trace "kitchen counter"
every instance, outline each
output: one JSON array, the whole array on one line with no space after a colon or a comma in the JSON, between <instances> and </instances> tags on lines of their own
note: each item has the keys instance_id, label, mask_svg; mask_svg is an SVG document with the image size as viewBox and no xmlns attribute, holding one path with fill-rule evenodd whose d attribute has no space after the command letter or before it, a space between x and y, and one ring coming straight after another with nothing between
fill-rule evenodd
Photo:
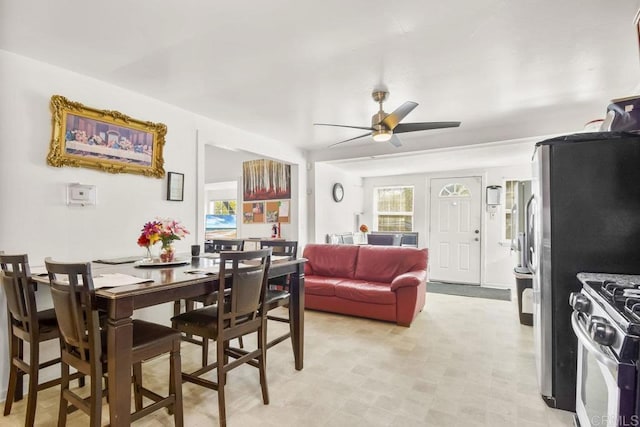
<instances>
[{"instance_id":1,"label":"kitchen counter","mask_svg":"<svg viewBox=\"0 0 640 427\"><path fill-rule=\"evenodd\" d=\"M602 282L606 280L614 281L625 284L640 284L640 275L615 274L613 273L593 273L581 272L577 274L577 278L584 284L589 281Z\"/></svg>"}]
</instances>

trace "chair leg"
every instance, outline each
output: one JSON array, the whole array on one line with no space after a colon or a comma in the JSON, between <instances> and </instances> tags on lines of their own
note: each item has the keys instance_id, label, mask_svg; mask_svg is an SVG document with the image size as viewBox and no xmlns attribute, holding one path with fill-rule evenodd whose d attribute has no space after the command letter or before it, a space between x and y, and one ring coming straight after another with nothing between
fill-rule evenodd
<instances>
[{"instance_id":1,"label":"chair leg","mask_svg":"<svg viewBox=\"0 0 640 427\"><path fill-rule=\"evenodd\" d=\"M102 407L102 378L103 374L101 364L99 361L93 361L91 368L91 393L89 410L90 422L90 427L100 427L101 423Z\"/></svg>"},{"instance_id":2,"label":"chair leg","mask_svg":"<svg viewBox=\"0 0 640 427\"><path fill-rule=\"evenodd\" d=\"M220 340L216 342L217 354L217 365L216 369L218 386L217 394L218 396L219 418L219 423L221 427L226 427L226 417L225 398L224 389L226 381L226 373L224 372L225 364L221 362L225 360L225 344L224 340Z\"/></svg>"},{"instance_id":3,"label":"chair leg","mask_svg":"<svg viewBox=\"0 0 640 427\"><path fill-rule=\"evenodd\" d=\"M180 314L181 314L181 300L175 300L174 303L173 315L174 317ZM172 328L176 328L176 324L174 320L172 323Z\"/></svg>"},{"instance_id":4,"label":"chair leg","mask_svg":"<svg viewBox=\"0 0 640 427\"><path fill-rule=\"evenodd\" d=\"M202 350L202 367L207 366L208 364L209 339L208 338L202 337L202 344L201 342Z\"/></svg>"},{"instance_id":5,"label":"chair leg","mask_svg":"<svg viewBox=\"0 0 640 427\"><path fill-rule=\"evenodd\" d=\"M134 392L135 410L138 411L143 408L142 385L142 372L141 363L135 363L133 366L134 388Z\"/></svg>"},{"instance_id":6,"label":"chair leg","mask_svg":"<svg viewBox=\"0 0 640 427\"><path fill-rule=\"evenodd\" d=\"M223 365L227 365L229 362L228 349L229 351L230 345L230 341L225 341L223 344ZM226 376L226 370L224 373L223 371L223 375Z\"/></svg>"},{"instance_id":7,"label":"chair leg","mask_svg":"<svg viewBox=\"0 0 640 427\"><path fill-rule=\"evenodd\" d=\"M16 392L18 381L18 366L13 362L16 357L18 357L18 337L12 334L9 343L10 350L9 367L9 386L7 389L7 398L4 403L4 416L11 414L11 405L13 405L13 402L16 397Z\"/></svg>"},{"instance_id":8,"label":"chair leg","mask_svg":"<svg viewBox=\"0 0 640 427\"><path fill-rule=\"evenodd\" d=\"M170 409L172 410L174 417L174 423L176 427L183 427L184 424L183 415L182 386L181 371L181 366L180 343L176 343L177 349L175 349L170 354L170 378L169 393L174 396L174 403Z\"/></svg>"},{"instance_id":9,"label":"chair leg","mask_svg":"<svg viewBox=\"0 0 640 427\"><path fill-rule=\"evenodd\" d=\"M39 369L39 344L36 338L33 342L30 343L29 373L28 371L29 381L27 401L27 408L25 420L25 426L34 426L36 406L37 402Z\"/></svg>"},{"instance_id":10,"label":"chair leg","mask_svg":"<svg viewBox=\"0 0 640 427\"><path fill-rule=\"evenodd\" d=\"M269 404L269 399L267 382L266 375L266 358L267 354L266 343L266 319L264 319L262 327L258 331L258 346L261 351L261 354L258 361L259 365L260 381L262 393L263 401L264 405Z\"/></svg>"},{"instance_id":11,"label":"chair leg","mask_svg":"<svg viewBox=\"0 0 640 427\"><path fill-rule=\"evenodd\" d=\"M68 405L65 397L65 393L69 388L70 377L69 372L69 365L61 361L61 378L59 407L58 422L58 427L64 427L66 424L67 413L67 409Z\"/></svg>"},{"instance_id":12,"label":"chair leg","mask_svg":"<svg viewBox=\"0 0 640 427\"><path fill-rule=\"evenodd\" d=\"M20 368L17 371L17 380L15 392L15 396L14 401L18 401L22 400L24 394L23 387L24 372ZM20 360L24 360L24 341L16 337L17 343L17 356Z\"/></svg>"}]
</instances>

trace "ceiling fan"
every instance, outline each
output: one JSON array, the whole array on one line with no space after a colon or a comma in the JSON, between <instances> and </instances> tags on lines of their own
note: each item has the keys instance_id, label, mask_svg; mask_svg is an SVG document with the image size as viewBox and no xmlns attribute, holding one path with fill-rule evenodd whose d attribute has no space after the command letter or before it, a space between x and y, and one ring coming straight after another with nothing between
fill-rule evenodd
<instances>
[{"instance_id":1,"label":"ceiling fan","mask_svg":"<svg viewBox=\"0 0 640 427\"><path fill-rule=\"evenodd\" d=\"M461 121L437 122L400 123L418 104L411 101L406 102L389 114L383 111L383 103L386 99L389 93L387 90L377 89L372 92L372 96L375 102L379 103L379 111L372 116L371 126L356 126L322 123L314 123L314 125L361 129L370 131L364 134L332 144L328 147L332 147L347 142L368 136L372 136L373 140L377 142L389 142L398 148L402 145L400 140L395 134L402 133L420 131L461 126Z\"/></svg>"}]
</instances>

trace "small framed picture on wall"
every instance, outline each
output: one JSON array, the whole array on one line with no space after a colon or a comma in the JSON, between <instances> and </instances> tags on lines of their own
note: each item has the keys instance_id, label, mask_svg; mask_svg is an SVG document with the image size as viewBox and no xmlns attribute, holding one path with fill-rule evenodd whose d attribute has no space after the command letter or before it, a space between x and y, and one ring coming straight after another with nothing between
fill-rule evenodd
<instances>
[{"instance_id":1,"label":"small framed picture on wall","mask_svg":"<svg viewBox=\"0 0 640 427\"><path fill-rule=\"evenodd\" d=\"M167 200L172 201L183 201L184 189L184 174L180 173L172 172L168 172L167 187Z\"/></svg>"}]
</instances>

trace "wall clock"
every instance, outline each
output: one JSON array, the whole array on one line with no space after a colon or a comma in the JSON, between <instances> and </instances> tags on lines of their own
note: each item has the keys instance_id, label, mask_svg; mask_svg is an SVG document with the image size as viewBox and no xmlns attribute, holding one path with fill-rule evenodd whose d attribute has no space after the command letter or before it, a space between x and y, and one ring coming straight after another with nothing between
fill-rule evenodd
<instances>
[{"instance_id":1,"label":"wall clock","mask_svg":"<svg viewBox=\"0 0 640 427\"><path fill-rule=\"evenodd\" d=\"M344 190L342 184L338 183L335 183L332 190L333 200L336 202L340 202L343 200L344 194Z\"/></svg>"}]
</instances>

